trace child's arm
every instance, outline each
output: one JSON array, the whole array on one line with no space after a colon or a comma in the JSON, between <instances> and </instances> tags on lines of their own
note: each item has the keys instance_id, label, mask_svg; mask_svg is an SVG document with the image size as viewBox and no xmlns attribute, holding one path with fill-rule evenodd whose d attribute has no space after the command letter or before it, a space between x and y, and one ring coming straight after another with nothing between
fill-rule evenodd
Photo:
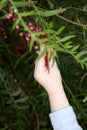
<instances>
[{"instance_id":1,"label":"child's arm","mask_svg":"<svg viewBox=\"0 0 87 130\"><path fill-rule=\"evenodd\" d=\"M34 76L37 81L44 87L47 92L49 97L50 105L52 113L50 115L51 120L54 130L81 130L81 129L78 124L74 113L72 107L70 106L64 91L61 79L61 75L59 69L58 69L56 61L55 61L54 65L52 61L53 60L49 61L49 74L48 71L45 65L45 62L44 57L46 56L43 56L36 64L35 62L35 67Z\"/></svg>"},{"instance_id":2,"label":"child's arm","mask_svg":"<svg viewBox=\"0 0 87 130\"><path fill-rule=\"evenodd\" d=\"M56 62L55 62L53 66L53 61L51 61L53 60L49 61L49 74L48 71L45 65L44 56L35 64L35 69L34 76L37 81L44 87L48 94L50 102L51 111L53 112L55 111L69 106L69 103L66 97L62 84L60 72L58 69Z\"/></svg>"}]
</instances>

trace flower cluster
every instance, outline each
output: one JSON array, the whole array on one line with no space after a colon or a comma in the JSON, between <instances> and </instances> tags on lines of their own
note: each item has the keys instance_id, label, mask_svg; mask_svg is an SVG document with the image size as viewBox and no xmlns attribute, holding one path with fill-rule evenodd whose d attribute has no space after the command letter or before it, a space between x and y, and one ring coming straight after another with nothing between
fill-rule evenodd
<instances>
[{"instance_id":1,"label":"flower cluster","mask_svg":"<svg viewBox=\"0 0 87 130\"><path fill-rule=\"evenodd\" d=\"M30 41L31 37L31 34L21 31L22 30L21 25L17 24L19 25L16 25L16 30L20 31L19 32L19 36L21 37L25 37L23 38L27 41ZM41 27L40 26L36 26L30 21L28 24L29 30L33 32L42 32L43 31ZM15 14L16 12L16 10L13 11L12 9L11 11L9 11L7 15L7 19L12 21L15 22L16 22L17 19ZM46 37L46 34L41 34L40 37L41 39ZM36 40L36 39L35 38L35 40Z\"/></svg>"},{"instance_id":2,"label":"flower cluster","mask_svg":"<svg viewBox=\"0 0 87 130\"><path fill-rule=\"evenodd\" d=\"M31 40L32 36L28 31L27 33L24 29L23 31L23 28L19 22L15 27L15 32L16 30L18 37L19 35L19 39L21 39L21 41L20 46L18 43L15 47L15 54L16 56L20 56L23 51L23 50L27 48L27 42L28 44ZM31 21L30 20L27 24L28 27L30 31L36 33L40 32L42 33L38 36L34 38L34 42L38 42L39 37L41 39L43 39L47 37L47 35L43 33L43 29L37 24L36 25ZM17 13L17 10L15 9L13 10L9 10L8 14L7 12L6 20L12 24L14 24L18 19L18 17L16 13ZM1 34L3 34L3 38L6 39L7 37L7 35L4 28L0 27L0 33L2 29L3 33ZM38 44L35 44L34 47L35 50L37 51L39 47L38 48Z\"/></svg>"},{"instance_id":3,"label":"flower cluster","mask_svg":"<svg viewBox=\"0 0 87 130\"><path fill-rule=\"evenodd\" d=\"M15 50L15 54L18 56L20 56L22 54L23 50L27 48L27 44L29 44L29 41L30 43L32 37L31 32L32 33L36 33L40 32L40 33L37 37L37 34L36 35L34 38L34 43L35 41L34 48L36 51L37 51L39 47L38 46L38 41L39 39L43 39L47 37L47 36L44 32L43 34L43 30L41 26L40 26L36 23L34 23L30 20L31 21L27 22L27 26L29 29L31 33L29 33L30 32L25 31L19 22L15 27L15 32L17 32L16 34L19 39L18 41L20 41L20 43L16 44L13 43L15 42L11 41L11 44L14 44L13 47L15 47L14 50ZM10 9L10 0L7 0L7 4L8 6L6 10L7 13L6 18L4 21L6 21L7 24L7 21L9 25L14 25L17 21L19 18L17 14L18 9L17 11L17 9ZM8 38L10 37L8 35L9 33L6 28L8 27L5 28L3 20L1 20L0 23L0 33L4 40L6 40L7 43L9 40ZM31 0L25 0L28 2L34 2ZM13 35L12 37L14 37Z\"/></svg>"},{"instance_id":4,"label":"flower cluster","mask_svg":"<svg viewBox=\"0 0 87 130\"><path fill-rule=\"evenodd\" d=\"M7 15L7 19L10 20L12 20L14 23L16 20L15 14L13 10L11 10Z\"/></svg>"}]
</instances>

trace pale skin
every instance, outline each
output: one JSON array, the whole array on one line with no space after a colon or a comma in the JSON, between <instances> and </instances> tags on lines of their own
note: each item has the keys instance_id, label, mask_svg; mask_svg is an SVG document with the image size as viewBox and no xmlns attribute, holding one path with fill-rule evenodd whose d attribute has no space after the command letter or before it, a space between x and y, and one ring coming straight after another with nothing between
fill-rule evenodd
<instances>
[{"instance_id":1,"label":"pale skin","mask_svg":"<svg viewBox=\"0 0 87 130\"><path fill-rule=\"evenodd\" d=\"M45 55L43 57L38 60L35 64L34 77L36 80L37 81L43 86L46 91L47 91L50 103L51 112L54 112L67 107L70 106L70 105L67 98L65 93L64 90L62 83L61 76L59 69L55 60L54 65L53 62L52 58L49 62L48 61L50 70L49 73L45 65L44 57Z\"/></svg>"}]
</instances>

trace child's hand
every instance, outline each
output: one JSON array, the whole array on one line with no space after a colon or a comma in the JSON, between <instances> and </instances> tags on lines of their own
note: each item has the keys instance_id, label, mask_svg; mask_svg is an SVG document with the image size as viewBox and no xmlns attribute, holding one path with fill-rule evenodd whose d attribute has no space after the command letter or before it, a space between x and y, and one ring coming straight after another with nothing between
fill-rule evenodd
<instances>
[{"instance_id":1,"label":"child's hand","mask_svg":"<svg viewBox=\"0 0 87 130\"><path fill-rule=\"evenodd\" d=\"M49 62L48 60L49 68L49 73L47 67L45 65L45 54L43 57L38 60L35 64L34 78L43 86L48 93L55 93L55 91L57 91L62 87L61 76L59 69L58 69L56 61L55 60L54 64L52 58Z\"/></svg>"},{"instance_id":2,"label":"child's hand","mask_svg":"<svg viewBox=\"0 0 87 130\"><path fill-rule=\"evenodd\" d=\"M49 68L49 72L46 66L45 59L45 54L39 61L35 63L35 67L34 76L37 81L44 87L48 94L50 103L51 110L52 112L54 111L58 111L56 110L62 109L70 105L69 104L69 103L66 96L62 85L61 76L59 69L58 69L56 61L55 60L54 65L52 59L49 61L48 60Z\"/></svg>"}]
</instances>

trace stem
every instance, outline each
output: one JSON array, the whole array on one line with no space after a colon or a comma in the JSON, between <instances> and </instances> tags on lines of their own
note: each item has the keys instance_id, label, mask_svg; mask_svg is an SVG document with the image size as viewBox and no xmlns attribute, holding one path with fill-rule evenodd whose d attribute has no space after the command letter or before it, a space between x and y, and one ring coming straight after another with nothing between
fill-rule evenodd
<instances>
[{"instance_id":1,"label":"stem","mask_svg":"<svg viewBox=\"0 0 87 130\"><path fill-rule=\"evenodd\" d=\"M71 20L64 17L60 15L55 15L58 17L65 21L66 21L73 24L78 26L85 27L87 26L87 24L82 24Z\"/></svg>"}]
</instances>

